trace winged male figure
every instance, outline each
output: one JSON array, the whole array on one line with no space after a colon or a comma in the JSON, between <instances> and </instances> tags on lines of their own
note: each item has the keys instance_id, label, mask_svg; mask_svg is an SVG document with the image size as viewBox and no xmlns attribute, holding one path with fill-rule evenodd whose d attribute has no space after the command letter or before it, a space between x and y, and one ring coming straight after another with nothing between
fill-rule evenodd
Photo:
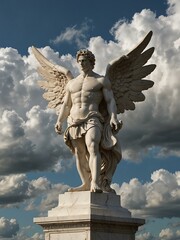
<instances>
[{"instance_id":1,"label":"winged male figure","mask_svg":"<svg viewBox=\"0 0 180 240\"><path fill-rule=\"evenodd\" d=\"M49 101L48 107L58 109L58 118L55 126L55 130L58 134L62 134L62 124L67 119L68 126L64 134L64 140L76 157L76 166L83 184L68 191L115 192L110 186L113 175L118 163L121 159L121 149L116 134L122 126L122 122L117 119L117 114L122 113L126 110L134 110L135 106L134 102L144 101L145 97L141 92L153 86L153 81L142 79L151 73L155 68L154 64L144 66L154 52L154 47L144 51L152 36L150 31L140 44L125 56L123 56L112 62L107 66L106 75L102 76L93 71L95 63L95 57L93 53L87 49L83 49L77 52L76 58L81 70L80 74L74 78L69 70L58 65L54 65L45 58L37 49L33 47L33 53L41 65L38 72L48 81L40 81L39 85L47 91L43 97Z\"/></svg>"}]
</instances>

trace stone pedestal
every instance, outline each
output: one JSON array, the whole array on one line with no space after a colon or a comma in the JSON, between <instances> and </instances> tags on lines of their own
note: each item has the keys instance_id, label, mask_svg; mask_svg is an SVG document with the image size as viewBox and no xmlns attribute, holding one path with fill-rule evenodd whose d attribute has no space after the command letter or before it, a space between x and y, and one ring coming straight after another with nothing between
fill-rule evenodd
<instances>
[{"instance_id":1,"label":"stone pedestal","mask_svg":"<svg viewBox=\"0 0 180 240\"><path fill-rule=\"evenodd\" d=\"M34 222L42 226L44 230L45 236L45 240L114 240L134 240L136 231L137 231L139 226L144 224L146 222L142 219L132 218L130 212L126 209L121 207L120 200L120 196L114 194L108 193L93 193L86 191L82 192L68 192L64 194L59 195L59 205L48 212L48 217L39 217L34 219Z\"/></svg>"}]
</instances>

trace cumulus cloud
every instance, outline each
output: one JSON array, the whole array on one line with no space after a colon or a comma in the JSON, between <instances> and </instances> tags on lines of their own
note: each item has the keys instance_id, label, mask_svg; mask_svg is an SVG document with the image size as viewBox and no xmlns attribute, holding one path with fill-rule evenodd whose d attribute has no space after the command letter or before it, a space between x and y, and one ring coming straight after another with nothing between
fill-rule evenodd
<instances>
[{"instance_id":1,"label":"cumulus cloud","mask_svg":"<svg viewBox=\"0 0 180 240\"><path fill-rule=\"evenodd\" d=\"M63 42L73 43L75 42L78 48L83 48L87 47L88 43L87 36L90 29L90 25L91 21L90 20L86 20L85 22L81 24L80 28L79 29L77 25L75 25L72 27L68 27L58 36L53 40L50 41L55 44L59 44Z\"/></svg>"},{"instance_id":2,"label":"cumulus cloud","mask_svg":"<svg viewBox=\"0 0 180 240\"><path fill-rule=\"evenodd\" d=\"M151 44L156 47L156 51L152 59L157 65L157 69L149 78L155 80L155 86L146 93L147 99L145 103L137 104L136 111L126 113L122 116L124 123L124 128L120 134L122 141L124 158L137 160L143 157L146 152L154 147L159 147L159 155L163 156L170 155L179 155L179 143L178 139L179 133L179 110L177 98L179 94L179 83L178 79L180 68L178 64L179 60L179 30L176 26L176 21L179 17L178 7L178 3L169 0L170 7L168 11L170 15L156 17L154 13L149 10L144 10L140 13L136 13L131 22L124 21L120 21L115 24L111 31L116 41L107 42L100 37L91 38L89 44L89 49L95 53L97 61L95 70L100 73L104 73L106 65L110 60L128 52L144 37L148 30L153 30L154 34ZM42 99L42 92L39 88L36 83L39 77L36 71L37 63L29 50L30 55L27 57L21 57L15 49L9 48L0 50L1 81L0 110L1 114L0 125L3 130L0 134L0 138L3 143L0 151L1 173L6 175L6 172L21 172L33 170L42 170L52 168L59 161L59 156L64 153L66 158L70 158L70 154L64 151L63 141L54 134L53 126L55 122L56 116L49 110L45 110L46 103ZM71 69L77 75L77 70L74 58L69 55L59 58L59 54L48 47L42 49L42 53L51 61L57 64L63 65ZM44 151L43 145L47 147L47 151ZM82 29L86 29L85 25Z\"/></svg>"},{"instance_id":3,"label":"cumulus cloud","mask_svg":"<svg viewBox=\"0 0 180 240\"><path fill-rule=\"evenodd\" d=\"M17 234L17 233L19 230L19 225L16 220L17 219L7 219L3 217L1 217L0 220L0 235L1 239L4 238L10 238Z\"/></svg>"},{"instance_id":4,"label":"cumulus cloud","mask_svg":"<svg viewBox=\"0 0 180 240\"><path fill-rule=\"evenodd\" d=\"M64 152L64 144L60 137L56 136L54 131L55 115L49 110L44 110L37 106L33 106L26 114L26 121L18 115L18 113L13 110L12 111L4 110L1 118L0 119L0 124L2 131L0 137L2 143L0 147L0 163L1 167L0 170L1 174L27 172L27 171L38 170L53 169L54 165L58 163L58 161L62 161L62 155L66 160L67 158L71 159L70 152Z\"/></svg>"},{"instance_id":5,"label":"cumulus cloud","mask_svg":"<svg viewBox=\"0 0 180 240\"><path fill-rule=\"evenodd\" d=\"M124 122L124 126L119 135L122 145L124 159L128 159L136 161L141 160L148 151L156 148L156 157L175 156L179 156L180 112L178 101L179 92L180 54L180 35L179 24L180 14L178 1L172 0L168 0L169 6L166 16L161 16L157 17L152 11L145 9L138 13L134 14L132 21L120 20L112 27L111 32L115 40L107 42L101 36L91 38L89 42L89 49L96 55L96 62L95 71L101 74L104 74L107 63L113 59L127 53L142 40L149 30L153 30L154 34L150 46L155 46L156 49L151 61L157 64L157 68L148 78L155 81L154 87L146 92L146 102L136 104L136 110L119 116ZM57 169L62 170L61 166L64 159L71 159L71 154L64 144L62 139L54 133L54 125L57 117L54 112L46 108L47 103L43 100L42 95L43 91L38 87L37 82L40 78L36 71L38 65L29 48L29 55L22 57L15 49L9 48L0 48L0 55L0 126L1 127L0 138L1 143L0 150L0 173L5 175L8 173L18 173L39 170L52 170ZM42 53L52 62L66 67L72 71L76 77L78 70L75 58L69 54L60 57L58 52L54 52L49 46L41 49ZM87 22L79 29L73 26L73 34L65 35L71 30L68 29L62 34L59 41L64 41L68 35L68 39L83 39L88 28Z\"/></svg>"},{"instance_id":6,"label":"cumulus cloud","mask_svg":"<svg viewBox=\"0 0 180 240\"><path fill-rule=\"evenodd\" d=\"M23 227L18 231L16 235L15 235L11 238L4 238L0 240L8 240L6 239L11 240L43 240L44 238L44 234L38 233L34 233L33 234L34 230L33 228L35 227L28 225L30 226Z\"/></svg>"},{"instance_id":7,"label":"cumulus cloud","mask_svg":"<svg viewBox=\"0 0 180 240\"><path fill-rule=\"evenodd\" d=\"M148 232L146 233L139 234L136 236L136 240L155 240L154 236L152 236L152 234Z\"/></svg>"},{"instance_id":8,"label":"cumulus cloud","mask_svg":"<svg viewBox=\"0 0 180 240\"><path fill-rule=\"evenodd\" d=\"M169 228L165 228L167 229L162 229L159 235L159 238L163 240L178 240L180 237L180 230L175 231L175 232L171 229Z\"/></svg>"},{"instance_id":9,"label":"cumulus cloud","mask_svg":"<svg viewBox=\"0 0 180 240\"><path fill-rule=\"evenodd\" d=\"M120 133L123 150L123 158L137 161L141 160L148 150L155 148L158 150L158 157L175 156L180 156L179 146L180 146L179 138L180 130L180 110L178 101L178 97L180 94L180 84L179 80L180 68L179 61L180 63L180 31L178 27L180 22L179 1L168 0L169 6L166 16L161 16L157 17L152 11L145 9L138 13L134 14L132 21L122 20L118 21L111 29L111 33L116 40L108 42L100 37L91 38L89 44L89 49L95 53L97 61L95 70L103 75L108 62L117 57L126 54L136 46L151 29L154 32L153 37L149 46L155 46L155 52L150 62L157 64L156 70L149 76L146 78L153 80L156 84L145 93L146 97L146 102L136 104L136 111L127 112L119 116L124 122L124 127Z\"/></svg>"},{"instance_id":10,"label":"cumulus cloud","mask_svg":"<svg viewBox=\"0 0 180 240\"><path fill-rule=\"evenodd\" d=\"M166 229L162 229L158 235L159 236L156 236L152 234L149 232L141 233L137 233L136 238L138 240L179 240L180 236L180 231L176 229L176 230L168 228L164 228Z\"/></svg>"},{"instance_id":11,"label":"cumulus cloud","mask_svg":"<svg viewBox=\"0 0 180 240\"><path fill-rule=\"evenodd\" d=\"M49 210L58 205L58 198L59 194L64 193L69 187L68 185L58 184L49 184L49 188L46 188L41 194L40 200L36 198L34 198L28 202L27 201L26 209L27 211L34 210L38 210L41 214L45 213ZM39 191L38 188L37 190Z\"/></svg>"},{"instance_id":12,"label":"cumulus cloud","mask_svg":"<svg viewBox=\"0 0 180 240\"><path fill-rule=\"evenodd\" d=\"M15 175L1 176L0 179L0 206L3 207L19 206L19 204L24 202L26 210L32 210L36 209L43 212L57 205L58 198L58 194L65 192L68 188L69 186L61 184L52 184L47 178L43 177L41 177L37 179L29 181L26 176L25 174L17 174Z\"/></svg>"},{"instance_id":13,"label":"cumulus cloud","mask_svg":"<svg viewBox=\"0 0 180 240\"><path fill-rule=\"evenodd\" d=\"M21 56L15 48L0 48L0 55L0 143L0 205L4 207L18 205L24 203L26 210L39 209L42 213L57 205L57 196L69 187L61 184L53 184L44 177L29 181L25 174L13 174L33 171L56 170L61 171L65 159L71 160L71 154L64 144L62 139L54 133L54 125L57 117L53 111L45 108L47 104L42 98L43 91L38 87L37 82L40 77L36 71L38 65L29 47L29 56ZM180 69L180 4L179 0L168 0L169 7L166 16L158 16L147 8L135 14L131 21L121 20L114 25L110 31L114 39L108 42L101 37L94 37L87 41L87 33L90 29L87 22L79 27L75 26L66 29L54 40L54 44L73 41L81 48L87 46L96 55L96 62L95 71L103 75L108 62L128 52L141 41L148 31L153 30L153 37L149 46L155 46L155 52L150 62L157 64L157 68L148 78L155 81L153 88L145 92L146 101L136 105L136 111L126 113L118 117L123 119L124 126L120 133L124 159L137 161L143 158L147 151L156 148L157 157L174 156L180 156L179 144L180 124L180 111L178 98L180 94L180 83L179 79ZM117 192L121 194L122 205L130 209L135 216L146 217L179 217L180 194L179 189L180 181L179 171L173 174L165 170L161 169L152 174L151 181L143 184L137 179L133 179L128 183L123 183L121 187L113 185ZM0 239L9 238L17 234L16 239L20 240L35 239L43 239L43 235L35 234L29 239L23 232L18 232L19 226L16 220L0 218ZM76 76L78 72L75 58L69 54L61 56L48 46L40 50L51 62L67 67ZM168 227L160 232L158 237L153 236L149 233L142 233L137 236L137 240L176 240L180 238L179 230Z\"/></svg>"},{"instance_id":14,"label":"cumulus cloud","mask_svg":"<svg viewBox=\"0 0 180 240\"><path fill-rule=\"evenodd\" d=\"M161 218L165 217L169 218L174 217L180 217L178 210L180 206L180 172L171 173L163 169L159 169L161 170L154 171L151 176L151 182L149 182L142 184L137 178L131 179L129 183L123 183L119 188L117 184L113 184L113 188L117 191L117 193L121 195L122 206L126 207L126 208L130 209L135 216L148 217L154 217Z\"/></svg>"},{"instance_id":15,"label":"cumulus cloud","mask_svg":"<svg viewBox=\"0 0 180 240\"><path fill-rule=\"evenodd\" d=\"M15 49L9 48L2 49L0 51L0 92L0 129L1 127L0 140L1 144L0 149L0 174L18 173L39 170L54 170L54 166L59 166L58 170L61 171L62 162L65 158L71 160L72 156L68 150L69 149L64 150L64 145L63 138L56 135L54 130L54 126L57 117L53 111L49 109L46 109L47 102L44 101L42 97L42 92L37 84L37 80L41 77L36 73L37 63L29 48L30 55L27 57L21 57ZM43 53L54 63L64 65L69 64L74 70L75 73L77 70L72 60L72 56L68 55L60 58L58 54L48 47L43 49Z\"/></svg>"}]
</instances>

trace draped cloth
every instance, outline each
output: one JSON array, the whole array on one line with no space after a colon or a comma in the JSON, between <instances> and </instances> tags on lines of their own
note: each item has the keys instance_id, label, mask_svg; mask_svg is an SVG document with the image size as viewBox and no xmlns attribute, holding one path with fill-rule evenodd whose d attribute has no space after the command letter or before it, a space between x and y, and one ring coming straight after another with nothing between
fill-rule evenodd
<instances>
[{"instance_id":1,"label":"draped cloth","mask_svg":"<svg viewBox=\"0 0 180 240\"><path fill-rule=\"evenodd\" d=\"M100 185L103 191L109 192L113 191L110 186L112 179L112 177L117 166L117 165L121 159L121 150L119 142L115 135L112 131L109 121L105 121L103 117L99 112L91 111L85 118L81 119L73 119L70 115L67 120L68 124L67 130L66 128L64 135L64 140L66 144L74 154L74 148L71 142L73 138L74 139L77 139L83 137L90 128L94 127L98 127L102 133L101 140L99 148L101 155L102 160L100 177L99 182L100 180Z\"/></svg>"},{"instance_id":2,"label":"draped cloth","mask_svg":"<svg viewBox=\"0 0 180 240\"><path fill-rule=\"evenodd\" d=\"M102 133L103 129L103 125L104 119L100 113L94 111L90 112L88 114L85 118L77 119L73 119L70 115L67 120L68 126L64 134L64 140L66 144L70 149L74 154L74 149L72 144L71 141L73 139L77 139L83 137L90 128L95 127L95 126L99 128Z\"/></svg>"}]
</instances>

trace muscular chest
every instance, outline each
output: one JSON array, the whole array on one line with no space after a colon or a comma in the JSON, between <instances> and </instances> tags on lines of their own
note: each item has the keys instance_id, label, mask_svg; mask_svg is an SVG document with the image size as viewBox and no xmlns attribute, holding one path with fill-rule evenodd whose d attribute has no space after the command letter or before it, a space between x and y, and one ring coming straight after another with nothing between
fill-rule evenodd
<instances>
[{"instance_id":1,"label":"muscular chest","mask_svg":"<svg viewBox=\"0 0 180 240\"><path fill-rule=\"evenodd\" d=\"M101 91L102 87L102 85L97 79L93 78L88 78L84 79L74 79L71 85L70 90L71 94L80 92L91 93Z\"/></svg>"}]
</instances>

